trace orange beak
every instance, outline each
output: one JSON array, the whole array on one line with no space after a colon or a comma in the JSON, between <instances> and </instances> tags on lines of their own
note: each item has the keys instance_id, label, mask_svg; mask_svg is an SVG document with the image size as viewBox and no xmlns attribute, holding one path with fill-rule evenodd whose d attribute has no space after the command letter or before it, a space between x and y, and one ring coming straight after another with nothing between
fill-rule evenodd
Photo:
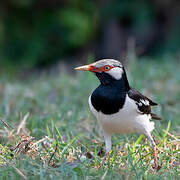
<instances>
[{"instance_id":1,"label":"orange beak","mask_svg":"<svg viewBox=\"0 0 180 180\"><path fill-rule=\"evenodd\" d=\"M87 65L76 67L75 70L84 71L90 71L94 68L91 67L94 67L90 64L91 65Z\"/></svg>"},{"instance_id":2,"label":"orange beak","mask_svg":"<svg viewBox=\"0 0 180 180\"><path fill-rule=\"evenodd\" d=\"M97 72L101 72L102 70L101 69L94 66L94 64L88 64L90 65L86 65L75 68L75 70L84 71Z\"/></svg>"}]
</instances>

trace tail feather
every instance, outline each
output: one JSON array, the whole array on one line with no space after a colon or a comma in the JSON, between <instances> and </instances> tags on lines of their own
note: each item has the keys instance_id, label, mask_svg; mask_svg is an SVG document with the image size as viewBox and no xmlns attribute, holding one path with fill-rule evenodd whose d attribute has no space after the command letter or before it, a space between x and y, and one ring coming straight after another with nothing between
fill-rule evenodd
<instances>
[{"instance_id":1,"label":"tail feather","mask_svg":"<svg viewBox=\"0 0 180 180\"><path fill-rule=\"evenodd\" d=\"M155 114L153 113L151 113L151 117L156 120L161 120L161 118Z\"/></svg>"}]
</instances>

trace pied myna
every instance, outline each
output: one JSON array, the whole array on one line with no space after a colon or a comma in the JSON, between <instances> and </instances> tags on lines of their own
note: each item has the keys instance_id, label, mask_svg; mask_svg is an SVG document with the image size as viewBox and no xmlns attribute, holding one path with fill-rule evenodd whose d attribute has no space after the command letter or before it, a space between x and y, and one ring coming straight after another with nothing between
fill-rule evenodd
<instances>
[{"instance_id":1,"label":"pied myna","mask_svg":"<svg viewBox=\"0 0 180 180\"><path fill-rule=\"evenodd\" d=\"M121 134L132 133L137 133L144 134L148 139L150 145L153 150L155 146L155 143L151 135L154 128L154 122L151 121L151 119L155 119L160 120L158 116L151 112L151 106L156 106L157 104L150 99L143 95L135 89L130 87L125 70L123 66L119 61L112 59L103 59L91 64L75 68L76 70L93 72L96 75L100 82L100 84L92 93L89 98L89 105L92 112L95 116L99 122L104 132L104 135L106 147L106 157L111 149L111 135L117 133Z\"/></svg>"}]
</instances>

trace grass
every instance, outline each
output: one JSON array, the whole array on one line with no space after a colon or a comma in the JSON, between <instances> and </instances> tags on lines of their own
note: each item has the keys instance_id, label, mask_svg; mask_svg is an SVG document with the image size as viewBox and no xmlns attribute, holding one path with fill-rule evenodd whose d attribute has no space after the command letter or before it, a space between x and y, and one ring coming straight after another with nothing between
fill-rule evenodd
<instances>
[{"instance_id":1,"label":"grass","mask_svg":"<svg viewBox=\"0 0 180 180\"><path fill-rule=\"evenodd\" d=\"M42 75L38 77L35 76L25 80L0 78L0 114L2 121L0 121L0 179L85 179L178 179L180 171L180 143L179 139L180 131L180 79L179 72L180 66L179 62L168 57L164 60L160 60L154 61L149 59L138 61L133 61L128 64L128 75L131 85L158 102L160 106L152 110L162 117L163 121L156 121L156 129L153 133L157 143L158 151L158 169L154 168L154 159L153 154L144 136L135 134L129 135L117 135L113 136L113 148L110 157L103 163L104 145L103 137L97 122L90 112L87 101L89 95L98 84L97 79L90 73L86 72L75 75L62 74L55 76ZM6 121L9 125L2 123Z\"/></svg>"}]
</instances>

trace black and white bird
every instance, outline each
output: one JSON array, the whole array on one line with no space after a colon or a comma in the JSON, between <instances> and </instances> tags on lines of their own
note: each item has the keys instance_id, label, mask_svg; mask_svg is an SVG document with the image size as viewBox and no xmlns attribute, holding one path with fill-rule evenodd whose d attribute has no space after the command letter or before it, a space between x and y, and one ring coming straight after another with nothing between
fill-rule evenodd
<instances>
[{"instance_id":1,"label":"black and white bird","mask_svg":"<svg viewBox=\"0 0 180 180\"><path fill-rule=\"evenodd\" d=\"M154 128L154 122L151 121L151 119L155 119L160 120L158 116L151 112L151 106L156 106L157 104L150 99L143 95L135 89L130 87L125 70L123 66L119 61L112 59L103 59L91 64L75 68L76 70L93 72L96 75L100 82L100 84L92 93L89 98L89 103L90 109L95 116L99 122L104 132L105 143L106 147L106 156L111 149L112 144L111 141L111 136L114 134L138 133L143 134L147 137L150 145L153 150L155 146L155 143L152 137L151 133Z\"/></svg>"}]
</instances>

